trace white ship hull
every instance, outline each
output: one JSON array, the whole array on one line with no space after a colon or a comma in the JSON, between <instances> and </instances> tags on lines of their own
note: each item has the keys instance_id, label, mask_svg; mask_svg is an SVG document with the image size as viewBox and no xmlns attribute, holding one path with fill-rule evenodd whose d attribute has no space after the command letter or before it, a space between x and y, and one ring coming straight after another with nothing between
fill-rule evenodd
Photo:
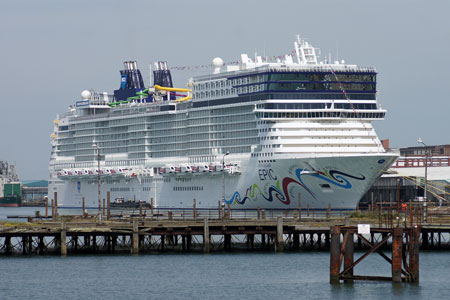
<instances>
[{"instance_id":1,"label":"white ship hull","mask_svg":"<svg viewBox=\"0 0 450 300\"><path fill-rule=\"evenodd\" d=\"M109 190L112 202L118 199L152 202L159 208L192 208L194 198L198 208L217 208L222 198L222 182L224 178L225 202L238 209L259 208L277 209L298 208L300 194L302 207L309 205L311 209L325 209L329 206L333 209L355 209L359 201L383 170L390 166L397 156L392 154L378 154L376 155L341 156L301 158L295 159L260 160L253 158L241 162L242 173L220 172L169 173L164 175L148 176L126 178L122 176L102 175L101 199L106 198ZM98 208L98 185L95 176L74 176L51 186L49 191L58 192L58 206L65 208L81 208L84 196L86 208Z\"/></svg>"}]
</instances>

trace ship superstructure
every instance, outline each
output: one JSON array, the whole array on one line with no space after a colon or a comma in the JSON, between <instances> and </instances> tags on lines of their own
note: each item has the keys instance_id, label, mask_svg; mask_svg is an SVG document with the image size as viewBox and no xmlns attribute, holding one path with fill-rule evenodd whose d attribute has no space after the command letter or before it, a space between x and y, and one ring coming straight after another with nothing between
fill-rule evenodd
<instances>
[{"instance_id":1,"label":"ship superstructure","mask_svg":"<svg viewBox=\"0 0 450 300\"><path fill-rule=\"evenodd\" d=\"M22 194L22 185L18 176L15 165L10 164L6 161L0 161L0 207L15 207L20 205L22 200L21 198Z\"/></svg>"},{"instance_id":2,"label":"ship superstructure","mask_svg":"<svg viewBox=\"0 0 450 300\"><path fill-rule=\"evenodd\" d=\"M372 126L372 121L383 119L386 112L377 102L375 69L337 62L319 62L313 47L298 36L293 53L272 63L260 55L252 59L243 53L239 65L224 66L221 58L214 58L214 73L196 77L188 81L188 89L173 88L170 72L165 62L155 63L154 85L146 89L136 62L126 62L121 74L121 87L112 94L83 91L81 100L55 120L50 167L49 194L58 191L58 204L67 207L81 207L81 199L85 197L87 206L97 207L99 172L100 176L100 198L105 198L108 191L113 199L150 201L163 208L191 207L194 197L199 207L214 208L222 201L238 208L281 208L298 207L298 199L312 208L354 208L361 197L383 170L389 167L398 155L385 152Z\"/></svg>"}]
</instances>

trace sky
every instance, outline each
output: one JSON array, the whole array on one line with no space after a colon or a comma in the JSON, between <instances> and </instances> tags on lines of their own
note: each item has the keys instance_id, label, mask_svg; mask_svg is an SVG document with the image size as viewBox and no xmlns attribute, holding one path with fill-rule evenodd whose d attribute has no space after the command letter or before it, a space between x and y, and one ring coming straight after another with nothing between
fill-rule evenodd
<instances>
[{"instance_id":1,"label":"sky","mask_svg":"<svg viewBox=\"0 0 450 300\"><path fill-rule=\"evenodd\" d=\"M391 147L417 146L418 136L428 145L450 144L450 16L450 1L383 0L371 1L358 0L272 1L251 1L237 0L217 1L205 0L175 1L167 0L161 1L29 0L0 0L0 159L15 163L22 179L47 179L50 153L50 136L56 116L80 99L81 90L88 89L111 93L120 86L120 70L123 66L123 61L136 60L146 82L149 81L149 63L161 60L168 61L169 66L194 66L210 64L214 57L221 57L225 62L237 61L242 53L276 56L292 51L295 35L299 34L315 47L321 48L321 58L330 57L362 66L374 66L378 73L378 101L388 112L384 121L373 123L380 139L389 138ZM211 73L212 69L200 68L196 70L171 71L176 86L184 87L189 77Z\"/></svg>"}]
</instances>

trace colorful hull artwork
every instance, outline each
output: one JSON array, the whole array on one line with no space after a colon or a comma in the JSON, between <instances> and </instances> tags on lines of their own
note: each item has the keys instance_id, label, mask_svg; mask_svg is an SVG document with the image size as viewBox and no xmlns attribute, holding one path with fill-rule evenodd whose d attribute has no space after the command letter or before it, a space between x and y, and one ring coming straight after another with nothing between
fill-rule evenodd
<instances>
[{"instance_id":1,"label":"colorful hull artwork","mask_svg":"<svg viewBox=\"0 0 450 300\"><path fill-rule=\"evenodd\" d=\"M222 184L225 189L225 202L232 205L234 209L253 209L257 208L274 209L296 209L299 205L298 201L300 193L302 208L308 205L312 209L326 209L330 204L332 209L354 209L361 198L380 174L389 167L397 156L389 154L376 154L378 155L306 158L290 159L276 159L265 161L249 158L240 160L242 173L233 174L220 172L172 173L157 176L129 177L106 177L101 186L101 198L106 198L106 193L110 192L112 203L118 199L138 201L154 202L156 207L172 209L192 207L194 198L198 209L217 209L218 202L222 200ZM64 185L59 185L55 191L64 196L59 199L61 207L82 208L82 198L86 199L86 207L98 208L98 188L95 180L89 177L66 181Z\"/></svg>"},{"instance_id":2,"label":"colorful hull artwork","mask_svg":"<svg viewBox=\"0 0 450 300\"><path fill-rule=\"evenodd\" d=\"M272 179L277 180L275 185L270 186L266 195L257 183L252 185L244 192L246 193L242 196L237 190L230 199L225 199L225 204L245 204L246 200L254 199L257 193L265 199L270 202L274 201L275 198L284 204L289 205L291 201L288 191L289 184L295 184L300 186L315 199L317 200L317 196L305 185L301 177L304 170L305 169L296 169L297 179L289 177L285 177L281 180L277 179L277 175ZM355 176L336 170L328 170L324 172L318 171L312 171L315 173L310 175L344 189L352 189L352 184L346 178L351 178L355 180L364 180L367 178L363 175Z\"/></svg>"}]
</instances>

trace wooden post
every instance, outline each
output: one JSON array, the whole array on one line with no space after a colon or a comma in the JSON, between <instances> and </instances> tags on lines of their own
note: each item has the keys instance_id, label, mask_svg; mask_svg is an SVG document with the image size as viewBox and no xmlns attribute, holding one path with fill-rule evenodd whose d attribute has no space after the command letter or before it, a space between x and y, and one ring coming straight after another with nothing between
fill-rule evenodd
<instances>
[{"instance_id":1,"label":"wooden post","mask_svg":"<svg viewBox=\"0 0 450 300\"><path fill-rule=\"evenodd\" d=\"M110 220L111 216L111 202L110 191L108 191L107 194L107 220Z\"/></svg>"},{"instance_id":2,"label":"wooden post","mask_svg":"<svg viewBox=\"0 0 450 300\"><path fill-rule=\"evenodd\" d=\"M197 218L196 202L196 200L194 197L193 202L193 215L195 221Z\"/></svg>"},{"instance_id":3,"label":"wooden post","mask_svg":"<svg viewBox=\"0 0 450 300\"><path fill-rule=\"evenodd\" d=\"M354 236L353 232L349 232L344 251L344 270L346 269L353 264L354 260ZM345 274L343 275L348 276L353 276L353 268ZM343 281L346 283L353 283L354 281L350 279L346 280Z\"/></svg>"},{"instance_id":4,"label":"wooden post","mask_svg":"<svg viewBox=\"0 0 450 300\"><path fill-rule=\"evenodd\" d=\"M222 218L221 213L221 202L219 199L218 204L218 218L221 219Z\"/></svg>"},{"instance_id":5,"label":"wooden post","mask_svg":"<svg viewBox=\"0 0 450 300\"><path fill-rule=\"evenodd\" d=\"M55 209L55 218L57 218L58 214L58 197L57 192L54 192L54 197L55 203L54 201Z\"/></svg>"},{"instance_id":6,"label":"wooden post","mask_svg":"<svg viewBox=\"0 0 450 300\"><path fill-rule=\"evenodd\" d=\"M210 251L210 242L209 231L208 218L205 218L204 221L204 253L209 253Z\"/></svg>"},{"instance_id":7,"label":"wooden post","mask_svg":"<svg viewBox=\"0 0 450 300\"><path fill-rule=\"evenodd\" d=\"M298 195L298 199L299 211L298 218L301 219L302 210L301 207L301 194L299 191Z\"/></svg>"},{"instance_id":8,"label":"wooden post","mask_svg":"<svg viewBox=\"0 0 450 300\"><path fill-rule=\"evenodd\" d=\"M307 215L309 218L310 214L310 207L308 203L307 205Z\"/></svg>"},{"instance_id":9,"label":"wooden post","mask_svg":"<svg viewBox=\"0 0 450 300\"><path fill-rule=\"evenodd\" d=\"M230 219L231 219L231 205L229 202L227 205L227 218Z\"/></svg>"},{"instance_id":10,"label":"wooden post","mask_svg":"<svg viewBox=\"0 0 450 300\"><path fill-rule=\"evenodd\" d=\"M55 219L55 214L54 203L54 199L51 200L52 215L52 221L56 220Z\"/></svg>"},{"instance_id":11,"label":"wooden post","mask_svg":"<svg viewBox=\"0 0 450 300\"><path fill-rule=\"evenodd\" d=\"M170 210L168 212L168 218L169 220L173 220L173 212L174 211Z\"/></svg>"},{"instance_id":12,"label":"wooden post","mask_svg":"<svg viewBox=\"0 0 450 300\"><path fill-rule=\"evenodd\" d=\"M261 216L263 220L266 219L265 210L264 208L261 212Z\"/></svg>"},{"instance_id":13,"label":"wooden post","mask_svg":"<svg viewBox=\"0 0 450 300\"><path fill-rule=\"evenodd\" d=\"M48 197L46 197L45 216L47 219L48 215Z\"/></svg>"},{"instance_id":14,"label":"wooden post","mask_svg":"<svg viewBox=\"0 0 450 300\"><path fill-rule=\"evenodd\" d=\"M82 197L82 216L85 217L86 217L85 208L85 197Z\"/></svg>"},{"instance_id":15,"label":"wooden post","mask_svg":"<svg viewBox=\"0 0 450 300\"><path fill-rule=\"evenodd\" d=\"M105 206L106 202L105 204L106 201L104 197L103 199L103 203L102 214L104 216L106 216L106 210L105 212L106 208L106 204Z\"/></svg>"},{"instance_id":16,"label":"wooden post","mask_svg":"<svg viewBox=\"0 0 450 300\"><path fill-rule=\"evenodd\" d=\"M66 222L64 219L61 221L61 225L60 242L60 246L61 256L66 256L67 254L66 234Z\"/></svg>"},{"instance_id":17,"label":"wooden post","mask_svg":"<svg viewBox=\"0 0 450 300\"><path fill-rule=\"evenodd\" d=\"M259 220L261 216L261 212L259 207L257 207L257 219Z\"/></svg>"},{"instance_id":18,"label":"wooden post","mask_svg":"<svg viewBox=\"0 0 450 300\"><path fill-rule=\"evenodd\" d=\"M151 198L151 202L150 205L152 217L153 217L154 209L154 200L155 199Z\"/></svg>"},{"instance_id":19,"label":"wooden post","mask_svg":"<svg viewBox=\"0 0 450 300\"><path fill-rule=\"evenodd\" d=\"M143 214L142 207L142 201L139 200L139 215L141 218Z\"/></svg>"},{"instance_id":20,"label":"wooden post","mask_svg":"<svg viewBox=\"0 0 450 300\"><path fill-rule=\"evenodd\" d=\"M340 267L341 269L340 260L340 227L338 226L333 226L331 229L331 233L330 256L330 283L333 284L338 284L340 280L339 279Z\"/></svg>"},{"instance_id":21,"label":"wooden post","mask_svg":"<svg viewBox=\"0 0 450 300\"><path fill-rule=\"evenodd\" d=\"M328 219L330 219L331 209L331 205L329 202L326 215L327 220Z\"/></svg>"},{"instance_id":22,"label":"wooden post","mask_svg":"<svg viewBox=\"0 0 450 300\"><path fill-rule=\"evenodd\" d=\"M417 283L419 283L419 251L420 239L419 241L420 233L420 228L416 227L412 228L411 229L410 243L409 262L409 270L411 275L410 282Z\"/></svg>"},{"instance_id":23,"label":"wooden post","mask_svg":"<svg viewBox=\"0 0 450 300\"><path fill-rule=\"evenodd\" d=\"M282 252L283 250L283 246L284 242L283 237L283 220L282 216L278 216L277 221L277 230L276 247L276 251L278 252Z\"/></svg>"},{"instance_id":24,"label":"wooden post","mask_svg":"<svg viewBox=\"0 0 450 300\"><path fill-rule=\"evenodd\" d=\"M400 283L402 279L401 277L402 273L402 257L403 235L403 229L399 227L397 227L393 229L392 243L392 282L396 283Z\"/></svg>"},{"instance_id":25,"label":"wooden post","mask_svg":"<svg viewBox=\"0 0 450 300\"><path fill-rule=\"evenodd\" d=\"M133 218L133 228L132 241L132 245L131 254L139 254L139 239L138 224L138 220L135 218Z\"/></svg>"}]
</instances>

